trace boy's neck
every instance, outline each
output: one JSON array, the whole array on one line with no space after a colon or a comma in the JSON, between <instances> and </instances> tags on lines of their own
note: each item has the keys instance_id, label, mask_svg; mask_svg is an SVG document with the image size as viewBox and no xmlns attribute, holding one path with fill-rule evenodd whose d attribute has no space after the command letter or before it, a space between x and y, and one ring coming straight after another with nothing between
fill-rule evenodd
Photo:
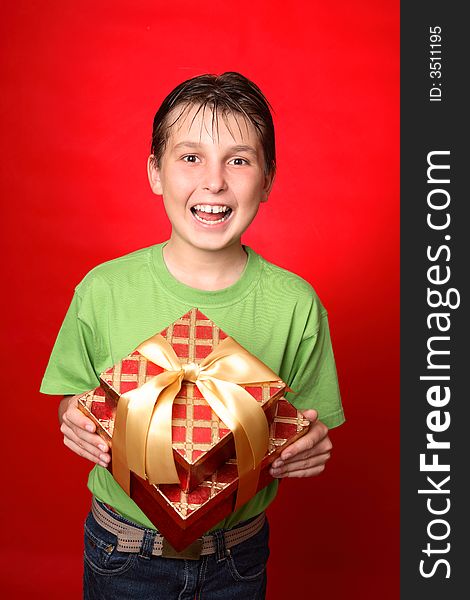
<instances>
[{"instance_id":1,"label":"boy's neck","mask_svg":"<svg viewBox=\"0 0 470 600\"><path fill-rule=\"evenodd\" d=\"M246 252L240 242L221 250L211 251L185 246L171 237L163 249L163 255L166 266L169 271L179 282L194 288L209 291L214 291L228 287L237 282L245 267L248 257Z\"/></svg>"}]
</instances>

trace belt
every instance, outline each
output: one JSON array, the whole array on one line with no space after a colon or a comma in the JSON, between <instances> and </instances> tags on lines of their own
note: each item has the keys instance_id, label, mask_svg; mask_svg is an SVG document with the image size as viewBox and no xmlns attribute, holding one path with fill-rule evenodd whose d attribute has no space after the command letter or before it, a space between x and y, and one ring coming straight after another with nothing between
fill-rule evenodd
<instances>
[{"instance_id":1,"label":"belt","mask_svg":"<svg viewBox=\"0 0 470 600\"><path fill-rule=\"evenodd\" d=\"M116 549L122 552L136 553L140 552L145 530L122 521L115 517L101 506L94 497L92 504L92 514L100 526L117 537L118 543ZM197 539L181 552L177 552L162 535L157 533L154 540L152 555L170 558L196 560L205 555L215 554L217 547L214 535L209 534ZM261 530L265 521L265 514L264 512L243 525L224 531L225 547L228 549L249 539Z\"/></svg>"}]
</instances>

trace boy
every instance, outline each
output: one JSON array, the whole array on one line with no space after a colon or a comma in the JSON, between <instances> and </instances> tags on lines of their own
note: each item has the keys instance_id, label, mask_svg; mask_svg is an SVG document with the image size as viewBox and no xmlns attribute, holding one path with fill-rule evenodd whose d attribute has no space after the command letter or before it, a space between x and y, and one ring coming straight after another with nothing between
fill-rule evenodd
<instances>
[{"instance_id":1,"label":"boy","mask_svg":"<svg viewBox=\"0 0 470 600\"><path fill-rule=\"evenodd\" d=\"M311 287L299 277L273 265L241 243L241 237L257 213L260 203L268 199L275 172L274 126L267 101L258 87L240 74L228 72L220 76L204 75L183 82L166 98L155 116L148 172L152 192L162 197L172 229L169 241L130 254L97 267L79 284L55 345L41 389L46 394L66 394L59 407L59 417L66 447L97 464L89 476L89 487L95 498L85 526L84 598L229 599L265 598L268 527L263 512L277 493L277 479L203 538L203 552L197 560L161 556L161 538L151 523L106 470L110 454L91 421L78 411L75 395L98 385L97 375L133 350L138 344L195 306L263 361L296 391L289 399L312 421L308 434L284 451L271 470L275 478L319 475L330 455L331 447L327 428L341 424L344 419L340 402L326 313ZM118 536L137 540L130 552L124 550Z\"/></svg>"}]
</instances>

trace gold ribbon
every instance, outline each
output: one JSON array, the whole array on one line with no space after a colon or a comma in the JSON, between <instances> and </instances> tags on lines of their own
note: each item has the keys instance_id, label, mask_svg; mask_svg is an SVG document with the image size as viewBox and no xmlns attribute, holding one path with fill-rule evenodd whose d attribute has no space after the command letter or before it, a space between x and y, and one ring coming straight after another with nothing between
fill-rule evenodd
<instances>
[{"instance_id":1,"label":"gold ribbon","mask_svg":"<svg viewBox=\"0 0 470 600\"><path fill-rule=\"evenodd\" d=\"M126 493L130 494L130 470L153 484L179 482L173 456L172 439L172 406L184 380L195 383L212 409L234 434L239 483L235 510L243 505L256 493L260 464L268 449L269 431L267 420L260 405L240 384L253 384L267 381L283 383L274 372L230 337L225 338L199 365L182 363L167 340L158 333L140 345L136 350L147 359L166 370L141 386L122 395L119 400L115 420L113 436L113 475Z\"/></svg>"}]
</instances>

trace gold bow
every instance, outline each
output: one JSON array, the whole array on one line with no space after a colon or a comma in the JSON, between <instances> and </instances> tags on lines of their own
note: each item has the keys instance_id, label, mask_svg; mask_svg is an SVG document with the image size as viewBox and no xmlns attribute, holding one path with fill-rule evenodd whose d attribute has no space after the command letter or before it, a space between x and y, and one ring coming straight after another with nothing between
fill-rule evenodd
<instances>
[{"instance_id":1,"label":"gold bow","mask_svg":"<svg viewBox=\"0 0 470 600\"><path fill-rule=\"evenodd\" d=\"M214 350L198 365L194 363L182 363L167 340L158 333L141 344L136 350L147 359L166 370L141 386L122 395L119 400L115 420L113 436L113 475L126 493L130 494L130 470L153 484L179 482L173 456L172 441L172 405L184 379L196 385L212 409L234 434L239 484L235 509L246 503L256 492L260 465L268 449L269 429L265 415L260 405L240 384L251 384L269 381L283 383L274 372L230 337L223 339Z\"/></svg>"}]
</instances>

